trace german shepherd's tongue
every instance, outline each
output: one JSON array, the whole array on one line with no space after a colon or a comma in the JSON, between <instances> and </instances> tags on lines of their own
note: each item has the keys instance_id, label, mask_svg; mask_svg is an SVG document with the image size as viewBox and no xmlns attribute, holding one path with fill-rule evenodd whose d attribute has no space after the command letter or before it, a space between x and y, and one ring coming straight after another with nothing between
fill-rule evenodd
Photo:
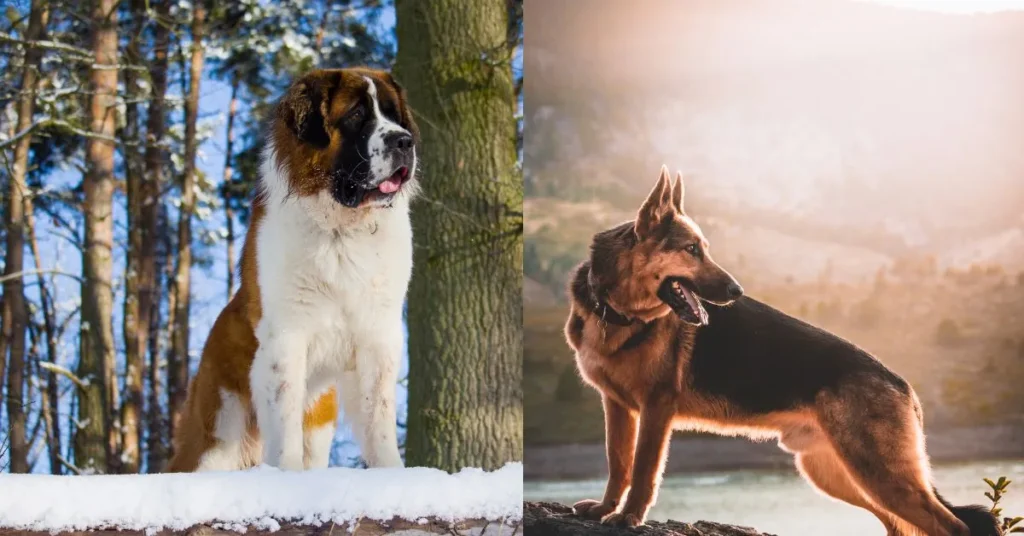
<instances>
[{"instance_id":1,"label":"german shepherd's tongue","mask_svg":"<svg viewBox=\"0 0 1024 536\"><path fill-rule=\"evenodd\" d=\"M708 313L702 305L699 298L688 288L685 279L677 277L670 277L665 280L659 288L658 297L665 303L685 322L699 326L708 324Z\"/></svg>"}]
</instances>

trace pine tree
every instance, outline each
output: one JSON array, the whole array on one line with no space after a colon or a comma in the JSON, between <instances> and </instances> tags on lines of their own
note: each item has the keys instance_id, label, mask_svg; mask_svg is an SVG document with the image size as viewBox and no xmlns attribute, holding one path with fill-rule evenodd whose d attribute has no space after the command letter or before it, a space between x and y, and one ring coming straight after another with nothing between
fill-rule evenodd
<instances>
[{"instance_id":1,"label":"pine tree","mask_svg":"<svg viewBox=\"0 0 1024 536\"><path fill-rule=\"evenodd\" d=\"M29 471L23 388L25 383L26 351L25 347L28 312L24 294L25 217L33 211L26 180L33 119L41 51L31 46L26 48L22 69L20 91L17 102L17 133L27 133L17 141L14 150L14 165L9 179L4 223L7 228L3 287L4 301L0 315L3 332L0 345L0 379L4 378L3 363L6 357L9 362L7 373L7 400L10 450L10 471L16 473L24 473ZM35 0L31 3L29 22L25 37L26 41L41 40L45 32L49 10L42 0Z\"/></svg>"},{"instance_id":2,"label":"pine tree","mask_svg":"<svg viewBox=\"0 0 1024 536\"><path fill-rule=\"evenodd\" d=\"M89 137L86 143L86 172L83 180L85 244L83 248L82 271L81 355L79 359L78 376L87 381L79 390L77 429L75 433L75 463L80 470L103 472L109 465L110 445L108 439L112 424L110 420L110 380L115 354L113 328L113 267L114 217L113 196L115 185L114 171L116 98L118 73L116 69L101 67L118 65L117 0L96 0L91 13L92 41L95 63L89 74Z\"/></svg>"}]
</instances>

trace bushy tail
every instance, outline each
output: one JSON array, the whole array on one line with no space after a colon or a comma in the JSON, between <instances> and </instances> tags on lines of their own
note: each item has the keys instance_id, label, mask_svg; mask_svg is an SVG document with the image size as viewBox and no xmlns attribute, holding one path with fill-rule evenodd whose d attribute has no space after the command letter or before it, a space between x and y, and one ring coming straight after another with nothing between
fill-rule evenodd
<instances>
[{"instance_id":1,"label":"bushy tail","mask_svg":"<svg viewBox=\"0 0 1024 536\"><path fill-rule=\"evenodd\" d=\"M939 501L948 509L970 529L971 536L1002 536L999 519L983 506L978 505L960 506L953 506L935 491L935 494Z\"/></svg>"}]
</instances>

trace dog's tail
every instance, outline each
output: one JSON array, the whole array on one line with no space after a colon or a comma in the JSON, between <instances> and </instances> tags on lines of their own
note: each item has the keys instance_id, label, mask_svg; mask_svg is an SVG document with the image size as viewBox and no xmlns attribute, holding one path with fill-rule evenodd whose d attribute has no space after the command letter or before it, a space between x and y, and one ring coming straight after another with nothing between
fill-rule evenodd
<instances>
[{"instance_id":1,"label":"dog's tail","mask_svg":"<svg viewBox=\"0 0 1024 536\"><path fill-rule=\"evenodd\" d=\"M946 500L933 488L935 494L939 501L957 517L961 521L968 526L971 536L1002 536L1002 531L1000 525L999 519L986 508L980 505L958 506L953 506Z\"/></svg>"}]
</instances>

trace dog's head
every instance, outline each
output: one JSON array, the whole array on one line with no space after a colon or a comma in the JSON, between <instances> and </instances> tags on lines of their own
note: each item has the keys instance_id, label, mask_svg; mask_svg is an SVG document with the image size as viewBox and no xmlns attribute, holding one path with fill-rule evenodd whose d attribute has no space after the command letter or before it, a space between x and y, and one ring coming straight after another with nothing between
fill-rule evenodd
<instances>
[{"instance_id":1,"label":"dog's head","mask_svg":"<svg viewBox=\"0 0 1024 536\"><path fill-rule=\"evenodd\" d=\"M361 68L312 71L295 81L278 103L272 116L271 138L280 168L288 170L286 179L289 195L318 196L326 194L343 207L390 206L396 196L412 194L416 173L418 133L403 90L387 72Z\"/></svg>"},{"instance_id":2,"label":"dog's head","mask_svg":"<svg viewBox=\"0 0 1024 536\"><path fill-rule=\"evenodd\" d=\"M682 210L684 189L681 174L672 182L667 168L663 167L657 183L639 210L635 221L596 237L592 262L595 268L605 273L615 272L617 281L607 286L614 287L609 297L613 304L636 316L650 318L672 311L690 325L707 325L708 315L701 300L725 306L743 295L743 289L731 275L712 260L708 242L698 225ZM620 253L611 255L607 244L619 244Z\"/></svg>"}]
</instances>

